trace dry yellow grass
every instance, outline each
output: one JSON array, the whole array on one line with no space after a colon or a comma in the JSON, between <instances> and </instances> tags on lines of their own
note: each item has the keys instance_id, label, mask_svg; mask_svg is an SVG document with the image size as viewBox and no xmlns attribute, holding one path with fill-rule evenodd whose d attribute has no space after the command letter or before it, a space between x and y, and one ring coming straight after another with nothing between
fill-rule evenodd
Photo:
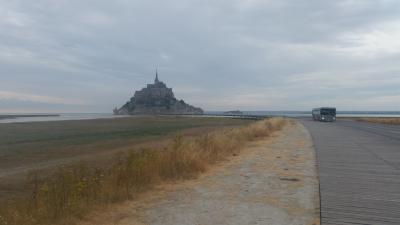
<instances>
[{"instance_id":1,"label":"dry yellow grass","mask_svg":"<svg viewBox=\"0 0 400 225\"><path fill-rule=\"evenodd\" d=\"M82 217L95 207L132 199L138 194L149 189L163 181L191 178L205 171L207 167L234 154L238 154L241 148L248 142L261 137L265 137L282 128L286 121L280 118L274 118L253 123L245 127L239 128L224 129L199 136L185 139L182 135L176 135L170 143L157 149L150 149L133 150L128 153L121 153L111 160L108 166L97 168L90 168L84 164L79 164L68 167L60 168L51 176L43 180L39 179L37 173L32 173L30 177L30 196L11 200L7 204L0 206L0 225L11 225L62 224L69 223Z\"/></svg>"},{"instance_id":2,"label":"dry yellow grass","mask_svg":"<svg viewBox=\"0 0 400 225\"><path fill-rule=\"evenodd\" d=\"M354 120L365 122L377 123L393 125L400 125L400 118L393 117L389 118L385 118L379 117L381 118L375 118L370 117L366 118L357 118Z\"/></svg>"}]
</instances>

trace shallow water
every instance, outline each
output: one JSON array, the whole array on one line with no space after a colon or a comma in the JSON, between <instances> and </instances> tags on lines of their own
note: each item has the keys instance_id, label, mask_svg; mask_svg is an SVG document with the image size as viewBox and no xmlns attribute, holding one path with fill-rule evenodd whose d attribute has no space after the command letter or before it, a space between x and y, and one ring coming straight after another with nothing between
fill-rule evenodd
<instances>
[{"instance_id":1,"label":"shallow water","mask_svg":"<svg viewBox=\"0 0 400 225\"><path fill-rule=\"evenodd\" d=\"M400 111L338 111L337 113L337 117L400 117ZM250 115L271 116L277 116L298 117L307 117L311 116L311 111L243 111L244 116L245 115ZM209 113L218 114L223 114L223 112L211 112Z\"/></svg>"},{"instance_id":2,"label":"shallow water","mask_svg":"<svg viewBox=\"0 0 400 225\"><path fill-rule=\"evenodd\" d=\"M54 121L77 120L102 119L106 119L123 117L125 116L117 116L110 113L62 113L57 116L43 116L43 117L35 115L35 117L21 117L4 119L0 119L0 123L12 123L33 122ZM350 111L342 112L338 111L337 117L400 117L400 112L394 111ZM299 117L306 117L311 116L311 112L301 111L243 111L244 115L276 116ZM220 111L209 111L203 116L222 115L224 112Z\"/></svg>"},{"instance_id":3,"label":"shallow water","mask_svg":"<svg viewBox=\"0 0 400 225\"><path fill-rule=\"evenodd\" d=\"M0 119L0 123L12 123L31 122L55 121L76 120L81 120L109 118L123 117L121 116L117 116L110 113L63 113L58 116L46 116L40 117L42 116L28 117L20 117L5 119Z\"/></svg>"}]
</instances>

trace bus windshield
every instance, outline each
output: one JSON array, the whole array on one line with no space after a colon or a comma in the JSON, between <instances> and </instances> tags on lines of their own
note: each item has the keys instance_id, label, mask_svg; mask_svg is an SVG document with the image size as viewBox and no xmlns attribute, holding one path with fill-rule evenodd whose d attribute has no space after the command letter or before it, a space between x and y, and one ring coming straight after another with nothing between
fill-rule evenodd
<instances>
[{"instance_id":1,"label":"bus windshield","mask_svg":"<svg viewBox=\"0 0 400 225\"><path fill-rule=\"evenodd\" d=\"M336 110L334 109L321 109L321 115L330 115L335 116L336 114Z\"/></svg>"}]
</instances>

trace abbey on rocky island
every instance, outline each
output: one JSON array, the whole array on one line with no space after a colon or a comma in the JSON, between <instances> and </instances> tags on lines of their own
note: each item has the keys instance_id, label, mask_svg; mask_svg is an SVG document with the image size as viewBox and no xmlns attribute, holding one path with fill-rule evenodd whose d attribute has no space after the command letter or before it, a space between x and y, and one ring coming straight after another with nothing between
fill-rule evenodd
<instances>
[{"instance_id":1,"label":"abbey on rocky island","mask_svg":"<svg viewBox=\"0 0 400 225\"><path fill-rule=\"evenodd\" d=\"M203 114L203 110L185 103L183 100L177 100L174 95L172 88L168 88L165 83L159 80L158 75L157 70L155 79L154 84L148 84L148 86L139 91L136 91L133 97L125 104L120 108L114 108L114 114L118 115L155 114Z\"/></svg>"}]
</instances>

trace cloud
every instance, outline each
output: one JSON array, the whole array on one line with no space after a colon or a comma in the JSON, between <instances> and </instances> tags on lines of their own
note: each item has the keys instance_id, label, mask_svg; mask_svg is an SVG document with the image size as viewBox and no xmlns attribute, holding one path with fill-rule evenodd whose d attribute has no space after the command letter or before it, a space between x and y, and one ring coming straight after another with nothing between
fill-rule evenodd
<instances>
[{"instance_id":1,"label":"cloud","mask_svg":"<svg viewBox=\"0 0 400 225\"><path fill-rule=\"evenodd\" d=\"M110 112L112 108L127 101L135 91L153 80L154 70L158 66L160 78L175 90L176 96L208 110L237 108L243 110L254 109L277 110L282 109L307 110L311 107L330 103L340 108L354 106L354 110L370 107L387 110L400 110L399 105L392 102L399 95L400 49L399 42L400 2L395 0L360 1L356 0L323 1L315 0L305 1L219 0L211 1L189 0L153 1L135 0L97 1L62 0L58 1L39 0L32 3L25 0L1 1L0 14L4 15L0 23L0 90L11 102L26 99L30 101L64 102L60 110ZM37 109L34 105L26 105L22 110ZM41 104L42 109L56 110L56 108ZM87 103L85 107L73 107L75 103ZM377 103L370 104L364 99L369 99Z\"/></svg>"},{"instance_id":2,"label":"cloud","mask_svg":"<svg viewBox=\"0 0 400 225\"><path fill-rule=\"evenodd\" d=\"M48 96L37 95L24 93L20 93L7 91L0 91L0 100L7 100L24 101L42 103L56 104L69 105L85 105L85 102L81 100L74 100L62 98L60 98Z\"/></svg>"},{"instance_id":3,"label":"cloud","mask_svg":"<svg viewBox=\"0 0 400 225\"><path fill-rule=\"evenodd\" d=\"M400 20L396 21L392 21L385 23L379 25L368 31L358 32L350 32L343 34L340 38L347 46L343 50L347 52L356 56L365 57L373 57L391 54L400 54L400 44L398 40L400 39Z\"/></svg>"}]
</instances>

